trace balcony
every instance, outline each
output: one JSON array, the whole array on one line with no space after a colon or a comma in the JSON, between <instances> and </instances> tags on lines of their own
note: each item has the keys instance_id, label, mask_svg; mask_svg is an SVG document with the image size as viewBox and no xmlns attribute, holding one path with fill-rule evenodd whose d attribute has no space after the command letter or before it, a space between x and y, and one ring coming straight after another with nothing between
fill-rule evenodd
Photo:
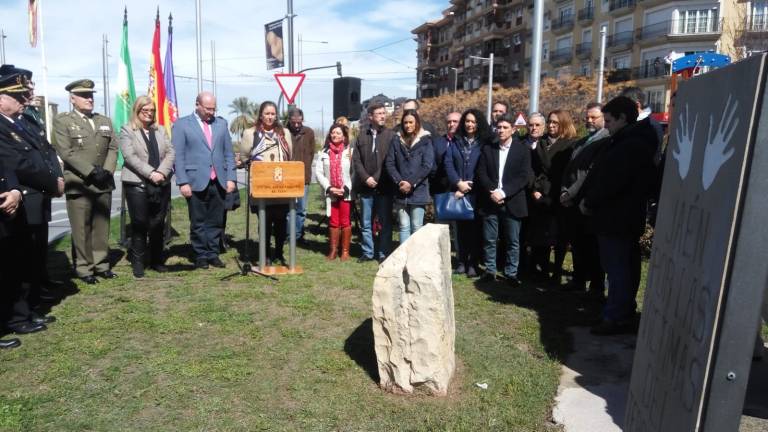
<instances>
[{"instance_id":1,"label":"balcony","mask_svg":"<svg viewBox=\"0 0 768 432\"><path fill-rule=\"evenodd\" d=\"M575 50L575 54L577 58L582 59L586 59L591 58L592 54L592 41L584 42L576 45Z\"/></svg>"},{"instance_id":2,"label":"balcony","mask_svg":"<svg viewBox=\"0 0 768 432\"><path fill-rule=\"evenodd\" d=\"M667 0L638 0L638 3L642 6L646 8L662 4L667 2Z\"/></svg>"},{"instance_id":3,"label":"balcony","mask_svg":"<svg viewBox=\"0 0 768 432\"><path fill-rule=\"evenodd\" d=\"M671 66L662 60L659 60L655 62L649 62L642 66L632 68L632 76L635 80L650 79L666 79L670 74L670 70Z\"/></svg>"},{"instance_id":4,"label":"balcony","mask_svg":"<svg viewBox=\"0 0 768 432\"><path fill-rule=\"evenodd\" d=\"M638 43L641 45L650 45L661 42L699 41L713 39L717 39L723 31L723 20L704 20L696 21L674 20L670 20L645 26L640 29L637 36Z\"/></svg>"},{"instance_id":5,"label":"balcony","mask_svg":"<svg viewBox=\"0 0 768 432\"><path fill-rule=\"evenodd\" d=\"M609 5L609 12L613 15L620 15L628 13L634 10L636 5L636 0L610 0Z\"/></svg>"},{"instance_id":6,"label":"balcony","mask_svg":"<svg viewBox=\"0 0 768 432\"><path fill-rule=\"evenodd\" d=\"M754 14L746 20L744 27L745 32L754 33L768 32L768 16L760 14Z\"/></svg>"},{"instance_id":7,"label":"balcony","mask_svg":"<svg viewBox=\"0 0 768 432\"><path fill-rule=\"evenodd\" d=\"M549 63L553 66L560 66L565 64L570 63L573 57L573 51L572 47L563 48L551 51L549 55Z\"/></svg>"},{"instance_id":8,"label":"balcony","mask_svg":"<svg viewBox=\"0 0 768 432\"><path fill-rule=\"evenodd\" d=\"M568 33L572 31L574 27L574 18L572 15L568 15L555 19L551 20L551 25L550 30L553 34L558 35Z\"/></svg>"},{"instance_id":9,"label":"balcony","mask_svg":"<svg viewBox=\"0 0 768 432\"><path fill-rule=\"evenodd\" d=\"M629 81L632 79L632 72L630 68L623 68L621 69L613 69L608 71L606 78L607 83L613 84L618 83Z\"/></svg>"},{"instance_id":10,"label":"balcony","mask_svg":"<svg viewBox=\"0 0 768 432\"><path fill-rule=\"evenodd\" d=\"M583 24L588 24L592 22L594 18L594 6L590 6L580 9L577 13L578 21Z\"/></svg>"},{"instance_id":11,"label":"balcony","mask_svg":"<svg viewBox=\"0 0 768 432\"><path fill-rule=\"evenodd\" d=\"M607 41L607 45L608 49L612 52L616 52L630 49L634 42L634 31L626 31L617 33L608 36Z\"/></svg>"}]
</instances>

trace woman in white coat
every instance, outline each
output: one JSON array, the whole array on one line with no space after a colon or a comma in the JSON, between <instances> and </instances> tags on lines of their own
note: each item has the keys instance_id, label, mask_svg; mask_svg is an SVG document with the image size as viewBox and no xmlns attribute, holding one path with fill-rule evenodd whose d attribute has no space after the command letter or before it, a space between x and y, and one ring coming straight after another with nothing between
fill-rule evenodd
<instances>
[{"instance_id":1,"label":"woman in white coat","mask_svg":"<svg viewBox=\"0 0 768 432\"><path fill-rule=\"evenodd\" d=\"M351 194L352 184L351 179L352 149L349 143L347 126L335 123L330 128L324 147L314 168L316 177L326 196L326 206L330 213L329 232L329 249L328 260L334 260L338 256L339 244L341 242L341 253L340 257L342 261L348 260L351 240Z\"/></svg>"}]
</instances>

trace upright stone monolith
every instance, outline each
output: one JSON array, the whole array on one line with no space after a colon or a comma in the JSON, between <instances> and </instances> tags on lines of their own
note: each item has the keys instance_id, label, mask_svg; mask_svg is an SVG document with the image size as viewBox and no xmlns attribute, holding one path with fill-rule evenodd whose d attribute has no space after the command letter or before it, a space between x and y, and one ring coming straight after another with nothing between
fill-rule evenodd
<instances>
[{"instance_id":1,"label":"upright stone monolith","mask_svg":"<svg viewBox=\"0 0 768 432\"><path fill-rule=\"evenodd\" d=\"M455 368L454 342L455 336L454 306L451 279L450 239L448 225L428 224L414 234L381 265L375 279L372 299L373 307L373 329L380 384L383 389L396 393L412 393L416 391L445 396Z\"/></svg>"}]
</instances>

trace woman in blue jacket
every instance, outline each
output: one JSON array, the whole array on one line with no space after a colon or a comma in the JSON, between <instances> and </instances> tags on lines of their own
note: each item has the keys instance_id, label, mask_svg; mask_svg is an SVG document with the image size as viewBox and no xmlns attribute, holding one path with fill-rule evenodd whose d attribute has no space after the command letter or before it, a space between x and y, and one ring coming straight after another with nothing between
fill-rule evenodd
<instances>
[{"instance_id":1,"label":"woman in blue jacket","mask_svg":"<svg viewBox=\"0 0 768 432\"><path fill-rule=\"evenodd\" d=\"M420 118L415 110L406 110L403 114L399 130L391 143L385 163L386 170L396 187L394 199L394 207L398 214L400 244L404 243L410 235L419 229L423 224L425 208L430 201L428 177L434 164L434 150L430 133L422 128Z\"/></svg>"},{"instance_id":2,"label":"woman in blue jacket","mask_svg":"<svg viewBox=\"0 0 768 432\"><path fill-rule=\"evenodd\" d=\"M474 205L475 195L473 188L475 171L481 152L482 146L491 144L493 139L492 131L483 114L478 109L468 109L463 114L460 120L454 143L447 151L444 158L444 165L451 189L458 200L466 195ZM473 220L457 221L458 264L454 272L461 274L466 273L468 277L476 277L478 273L478 265L482 258L482 222L478 216Z\"/></svg>"}]
</instances>

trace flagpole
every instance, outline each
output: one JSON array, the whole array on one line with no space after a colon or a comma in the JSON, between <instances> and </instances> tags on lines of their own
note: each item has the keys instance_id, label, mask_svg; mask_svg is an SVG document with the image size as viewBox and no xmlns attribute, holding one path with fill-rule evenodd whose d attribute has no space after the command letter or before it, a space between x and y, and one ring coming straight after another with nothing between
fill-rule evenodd
<instances>
[{"instance_id":1,"label":"flagpole","mask_svg":"<svg viewBox=\"0 0 768 432\"><path fill-rule=\"evenodd\" d=\"M196 47L197 75L197 86L198 94L203 91L203 84L202 80L203 76L202 67L202 50L201 27L201 0L196 0L195 4L196 6Z\"/></svg>"},{"instance_id":2,"label":"flagpole","mask_svg":"<svg viewBox=\"0 0 768 432\"><path fill-rule=\"evenodd\" d=\"M103 59L103 80L104 102L104 114L106 117L110 117L109 96L109 82L108 59L108 38L106 34L103 34L102 61Z\"/></svg>"},{"instance_id":3,"label":"flagpole","mask_svg":"<svg viewBox=\"0 0 768 432\"><path fill-rule=\"evenodd\" d=\"M43 0L38 0L38 8L39 30L40 35L39 39L41 50L41 62L43 81L44 112L45 114L45 127L46 137L49 142L51 141L51 122L48 93L48 72L46 56L43 18L44 15L43 10Z\"/></svg>"}]
</instances>

